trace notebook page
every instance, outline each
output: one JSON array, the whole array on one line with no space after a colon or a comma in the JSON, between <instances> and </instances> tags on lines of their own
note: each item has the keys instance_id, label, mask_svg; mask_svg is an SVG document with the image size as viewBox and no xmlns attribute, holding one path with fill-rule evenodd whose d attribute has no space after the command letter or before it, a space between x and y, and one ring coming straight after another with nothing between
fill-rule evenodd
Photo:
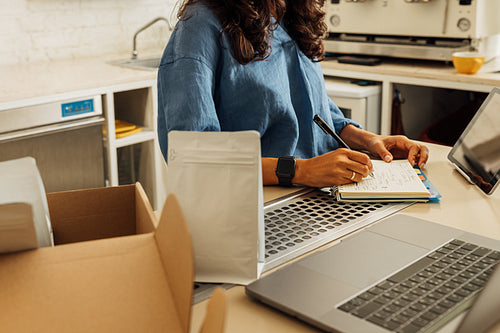
<instances>
[{"instance_id":1,"label":"notebook page","mask_svg":"<svg viewBox=\"0 0 500 333\"><path fill-rule=\"evenodd\" d=\"M353 183L339 186L338 191L344 196L369 197L373 195L380 195L390 197L396 195L400 195L404 196L407 194L413 196L428 197L429 193L425 186L420 179L413 168L407 160L395 160L389 163L379 160L373 160L374 172L373 170L374 177L368 176L358 183Z\"/></svg>"}]
</instances>

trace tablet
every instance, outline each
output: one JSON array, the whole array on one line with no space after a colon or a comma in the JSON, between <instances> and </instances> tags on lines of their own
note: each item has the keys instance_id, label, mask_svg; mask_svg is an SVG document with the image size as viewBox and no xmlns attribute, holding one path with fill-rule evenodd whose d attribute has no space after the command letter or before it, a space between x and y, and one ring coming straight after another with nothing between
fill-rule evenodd
<instances>
[{"instance_id":1,"label":"tablet","mask_svg":"<svg viewBox=\"0 0 500 333\"><path fill-rule=\"evenodd\" d=\"M494 88L485 100L455 144L448 155L448 159L452 162L462 175L470 182L476 185L486 194L492 194L498 184L500 175L500 88Z\"/></svg>"}]
</instances>

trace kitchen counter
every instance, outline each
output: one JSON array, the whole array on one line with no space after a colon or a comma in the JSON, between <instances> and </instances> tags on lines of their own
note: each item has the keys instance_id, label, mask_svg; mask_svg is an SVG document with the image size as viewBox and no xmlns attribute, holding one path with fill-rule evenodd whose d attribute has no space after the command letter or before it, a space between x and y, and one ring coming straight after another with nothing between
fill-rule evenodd
<instances>
[{"instance_id":1,"label":"kitchen counter","mask_svg":"<svg viewBox=\"0 0 500 333\"><path fill-rule=\"evenodd\" d=\"M407 81L419 79L455 82L459 84L490 86L500 86L500 56L484 65L477 73L473 75L461 74L457 72L451 63L432 61L427 61L404 59L387 59L383 60L382 64L375 66L369 66L346 64L339 63L333 58L321 62L324 74L329 75L334 75L338 71L344 72L360 73L364 77L376 77L385 76L406 78Z\"/></svg>"},{"instance_id":2,"label":"kitchen counter","mask_svg":"<svg viewBox=\"0 0 500 333\"><path fill-rule=\"evenodd\" d=\"M106 56L91 58L66 60L0 67L0 75L3 79L0 83L0 110L22 106L23 100L27 102L40 99L44 100L53 95L67 94L73 92L81 92L88 95L95 92L100 93L112 87L132 84L143 81L156 80L156 72L152 71L131 69L108 64L107 61L126 59L128 55L116 56ZM366 66L346 64L341 64L334 60L326 60L321 63L325 75L384 81L421 84L433 86L442 86L452 88L486 91L495 86L500 86L500 73L491 73L486 70L496 62L487 63L476 75L459 74L449 63L412 60L399 60L391 59L384 61L380 66ZM497 58L496 64L500 62Z\"/></svg>"},{"instance_id":3,"label":"kitchen counter","mask_svg":"<svg viewBox=\"0 0 500 333\"><path fill-rule=\"evenodd\" d=\"M142 84L146 81L156 80L156 71L136 70L108 64L107 61L126 59L126 56L111 56L91 58L67 60L0 67L0 77L4 79L0 81L0 110L20 107L33 104L41 103L55 99L60 99L66 95L75 96L75 94L84 95L102 94L110 90L126 90L123 86L138 84Z\"/></svg>"}]
</instances>

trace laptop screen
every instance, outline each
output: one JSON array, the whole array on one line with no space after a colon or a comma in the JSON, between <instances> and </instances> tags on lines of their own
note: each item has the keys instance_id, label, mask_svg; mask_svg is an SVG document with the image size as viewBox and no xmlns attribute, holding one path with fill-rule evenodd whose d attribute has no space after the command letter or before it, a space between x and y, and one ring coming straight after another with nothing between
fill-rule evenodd
<instances>
[{"instance_id":1,"label":"laptop screen","mask_svg":"<svg viewBox=\"0 0 500 333\"><path fill-rule=\"evenodd\" d=\"M490 93L453 147L447 158L467 177L469 181L477 185L485 194L492 194L498 183L500 175L500 88L494 88Z\"/></svg>"}]
</instances>

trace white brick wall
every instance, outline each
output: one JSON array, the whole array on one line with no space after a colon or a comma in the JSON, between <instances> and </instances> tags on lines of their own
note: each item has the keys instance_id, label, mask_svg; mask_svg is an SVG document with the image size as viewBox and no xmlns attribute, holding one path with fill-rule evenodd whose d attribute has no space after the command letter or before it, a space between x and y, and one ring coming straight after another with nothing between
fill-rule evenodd
<instances>
[{"instance_id":1,"label":"white brick wall","mask_svg":"<svg viewBox=\"0 0 500 333\"><path fill-rule=\"evenodd\" d=\"M133 34L140 28L158 16L164 16L174 24L176 19L174 6L177 0L0 0L0 65L18 64L112 54L131 54ZM160 54L169 38L170 32L165 22L161 21L155 24L140 34L137 39L137 46L139 53Z\"/></svg>"}]
</instances>

